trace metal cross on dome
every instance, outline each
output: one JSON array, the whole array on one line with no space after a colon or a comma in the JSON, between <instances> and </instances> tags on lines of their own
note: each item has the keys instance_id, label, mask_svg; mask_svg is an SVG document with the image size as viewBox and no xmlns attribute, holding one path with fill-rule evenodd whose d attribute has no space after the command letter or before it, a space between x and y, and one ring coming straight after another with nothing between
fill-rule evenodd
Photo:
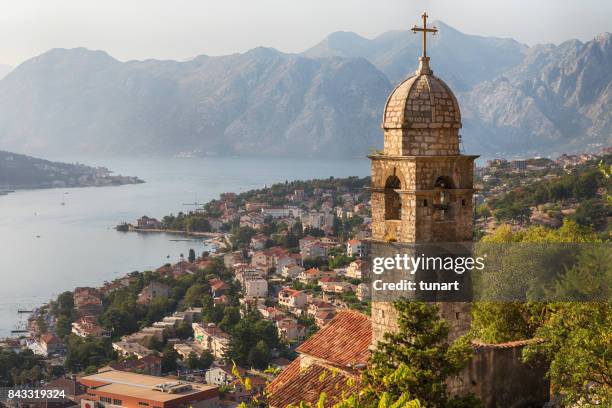
<instances>
[{"instance_id":1,"label":"metal cross on dome","mask_svg":"<svg viewBox=\"0 0 612 408\"><path fill-rule=\"evenodd\" d=\"M437 31L438 33L438 29L434 26L430 28L427 27L427 20L428 16L425 11L422 15L423 25L421 28L416 25L414 25L411 30L416 34L418 32L423 32L423 38L422 42L423 52L422 57L427 57L427 41L426 39L427 33L432 33L433 36Z\"/></svg>"}]
</instances>

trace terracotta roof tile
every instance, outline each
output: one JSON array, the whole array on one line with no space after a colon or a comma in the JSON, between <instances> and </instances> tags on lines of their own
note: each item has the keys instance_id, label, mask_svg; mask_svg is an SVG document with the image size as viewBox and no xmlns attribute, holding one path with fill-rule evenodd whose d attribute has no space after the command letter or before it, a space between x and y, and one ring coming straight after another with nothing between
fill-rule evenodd
<instances>
[{"instance_id":1,"label":"terracotta roof tile","mask_svg":"<svg viewBox=\"0 0 612 408\"><path fill-rule=\"evenodd\" d=\"M488 343L482 342L478 340L473 340L471 343L473 347L477 349L481 348L502 349L518 348L523 347L534 344L539 344L544 342L544 340L540 338L530 338L532 339L519 340L501 343Z\"/></svg>"},{"instance_id":2,"label":"terracotta roof tile","mask_svg":"<svg viewBox=\"0 0 612 408\"><path fill-rule=\"evenodd\" d=\"M358 391L360 382L359 378L340 371L335 372L331 369L315 363L304 370L300 370L300 359L296 359L267 387L268 394L267 403L272 408L284 408L290 405L298 405L301 401L315 405L323 391L327 397L325 406L329 407L340 401L343 395ZM353 383L349 384L350 379Z\"/></svg>"},{"instance_id":3,"label":"terracotta roof tile","mask_svg":"<svg viewBox=\"0 0 612 408\"><path fill-rule=\"evenodd\" d=\"M366 363L370 354L369 348L371 344L371 339L372 329L371 322L369 317L356 311L347 310L340 312L330 321L328 325L316 333L297 348L298 352L323 360L331 364L341 367L363 363Z\"/></svg>"}]
</instances>

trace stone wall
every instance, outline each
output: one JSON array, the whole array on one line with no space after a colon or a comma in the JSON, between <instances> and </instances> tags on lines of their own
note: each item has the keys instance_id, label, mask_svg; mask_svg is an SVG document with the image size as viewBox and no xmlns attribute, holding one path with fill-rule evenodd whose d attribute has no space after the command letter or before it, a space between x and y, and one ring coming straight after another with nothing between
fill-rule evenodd
<instances>
[{"instance_id":1,"label":"stone wall","mask_svg":"<svg viewBox=\"0 0 612 408\"><path fill-rule=\"evenodd\" d=\"M540 407L549 400L550 392L550 383L545 378L547 368L543 365L522 363L521 357L523 346L527 341L493 345L476 345L474 358L458 378L453 379L447 383L449 393L463 395L471 392L480 398L486 408L507 408Z\"/></svg>"}]
</instances>

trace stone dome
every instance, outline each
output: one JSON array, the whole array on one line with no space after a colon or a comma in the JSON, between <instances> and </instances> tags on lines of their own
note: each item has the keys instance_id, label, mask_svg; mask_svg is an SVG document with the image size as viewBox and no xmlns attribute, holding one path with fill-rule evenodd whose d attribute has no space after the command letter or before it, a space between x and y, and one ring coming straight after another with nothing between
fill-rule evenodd
<instances>
[{"instance_id":1,"label":"stone dome","mask_svg":"<svg viewBox=\"0 0 612 408\"><path fill-rule=\"evenodd\" d=\"M390 95L385 106L383 117L382 127L385 132L385 153L397 155L453 155L459 153L459 130L462 126L459 106L456 98L447 84L437 77L433 75L433 71L429 68L429 57L421 57L419 69L412 75L399 84Z\"/></svg>"},{"instance_id":2,"label":"stone dome","mask_svg":"<svg viewBox=\"0 0 612 408\"><path fill-rule=\"evenodd\" d=\"M414 74L403 81L393 90L388 99L385 107L382 128L387 129L408 128L412 127L421 128L425 125L429 127L446 127L461 128L461 118L459 106L456 98L447 84L439 78L433 75L433 71L421 60L421 67Z\"/></svg>"}]
</instances>

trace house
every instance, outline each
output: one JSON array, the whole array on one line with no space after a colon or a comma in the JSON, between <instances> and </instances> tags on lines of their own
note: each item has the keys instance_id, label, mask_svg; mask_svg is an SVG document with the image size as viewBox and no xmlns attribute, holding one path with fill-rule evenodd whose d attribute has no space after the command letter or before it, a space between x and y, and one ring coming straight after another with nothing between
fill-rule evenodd
<instances>
[{"instance_id":1,"label":"house","mask_svg":"<svg viewBox=\"0 0 612 408\"><path fill-rule=\"evenodd\" d=\"M303 283L306 284L316 283L319 279L323 276L321 271L317 268L311 268L303 272L298 276L298 280Z\"/></svg>"},{"instance_id":2,"label":"house","mask_svg":"<svg viewBox=\"0 0 612 408\"><path fill-rule=\"evenodd\" d=\"M252 250L256 251L263 250L265 247L268 239L265 235L261 234L258 234L251 238L250 246Z\"/></svg>"},{"instance_id":3,"label":"house","mask_svg":"<svg viewBox=\"0 0 612 408\"><path fill-rule=\"evenodd\" d=\"M328 324L333 318L334 316L334 312L325 310L320 310L322 311L317 312L314 317L315 323L317 327L321 328Z\"/></svg>"},{"instance_id":4,"label":"house","mask_svg":"<svg viewBox=\"0 0 612 408\"><path fill-rule=\"evenodd\" d=\"M311 259L322 258L326 258L328 251L328 245L324 244L320 242L313 242L304 246L303 250L299 253L301 254L302 260Z\"/></svg>"},{"instance_id":5,"label":"house","mask_svg":"<svg viewBox=\"0 0 612 408\"><path fill-rule=\"evenodd\" d=\"M153 281L144 287L138 296L137 302L140 304L148 304L154 299L158 297L169 297L170 293L170 287L160 282L156 281Z\"/></svg>"},{"instance_id":6,"label":"house","mask_svg":"<svg viewBox=\"0 0 612 408\"><path fill-rule=\"evenodd\" d=\"M358 260L351 262L346 269L345 276L348 278L361 280L366 276L367 272L367 267L366 263L359 259Z\"/></svg>"},{"instance_id":7,"label":"house","mask_svg":"<svg viewBox=\"0 0 612 408\"><path fill-rule=\"evenodd\" d=\"M145 215L137 220L137 228L142 229L159 229L163 227L163 224L158 220L154 218L149 217Z\"/></svg>"},{"instance_id":8,"label":"house","mask_svg":"<svg viewBox=\"0 0 612 408\"><path fill-rule=\"evenodd\" d=\"M244 384L244 381L237 379L231 384L233 388L229 396L229 399L236 402L243 402L247 403L252 401L254 395L261 395L265 388L269 380L264 375L258 374L254 374L253 370L249 370L243 378L244 379L248 378L250 384L247 390Z\"/></svg>"},{"instance_id":9,"label":"house","mask_svg":"<svg viewBox=\"0 0 612 408\"><path fill-rule=\"evenodd\" d=\"M62 353L65 349L63 342L53 333L48 332L48 333L43 334L40 338L38 342L40 348L47 357L54 354Z\"/></svg>"},{"instance_id":10,"label":"house","mask_svg":"<svg viewBox=\"0 0 612 408\"><path fill-rule=\"evenodd\" d=\"M323 283L321 286L323 293L333 294L350 293L354 293L357 289L356 285L351 284L348 282L341 281L343 282L333 282Z\"/></svg>"},{"instance_id":11,"label":"house","mask_svg":"<svg viewBox=\"0 0 612 408\"><path fill-rule=\"evenodd\" d=\"M99 291L95 288L83 287L79 287L74 290L73 297L75 308L80 316L99 316L103 310L103 305Z\"/></svg>"},{"instance_id":12,"label":"house","mask_svg":"<svg viewBox=\"0 0 612 408\"><path fill-rule=\"evenodd\" d=\"M244 281L244 293L247 298L265 298L268 293L268 283L266 279L258 278L260 279L252 279Z\"/></svg>"},{"instance_id":13,"label":"house","mask_svg":"<svg viewBox=\"0 0 612 408\"><path fill-rule=\"evenodd\" d=\"M364 283L360 283L357 287L356 291L356 295L359 301L364 301L370 298L370 289L368 285Z\"/></svg>"},{"instance_id":14,"label":"house","mask_svg":"<svg viewBox=\"0 0 612 408\"><path fill-rule=\"evenodd\" d=\"M203 348L211 352L215 358L223 359L226 351L228 350L230 341L230 336L215 325L212 322L205 326L199 323L193 323L192 327L194 331L194 342L198 344Z\"/></svg>"},{"instance_id":15,"label":"house","mask_svg":"<svg viewBox=\"0 0 612 408\"><path fill-rule=\"evenodd\" d=\"M112 348L116 351L121 355L126 356L135 356L139 359L143 358L154 353L151 350L139 343L122 340L122 341L112 343Z\"/></svg>"},{"instance_id":16,"label":"house","mask_svg":"<svg viewBox=\"0 0 612 408\"><path fill-rule=\"evenodd\" d=\"M274 266L277 271L281 271L285 266L292 265L301 265L302 261L301 259L301 255L297 254L282 254L274 260Z\"/></svg>"},{"instance_id":17,"label":"house","mask_svg":"<svg viewBox=\"0 0 612 408\"><path fill-rule=\"evenodd\" d=\"M154 376L161 376L161 357L151 354L136 360L130 359L119 362L112 362L108 367L114 370L132 372Z\"/></svg>"},{"instance_id":18,"label":"house","mask_svg":"<svg viewBox=\"0 0 612 408\"><path fill-rule=\"evenodd\" d=\"M318 313L323 311L330 312L335 311L335 307L330 303L326 301L319 299L313 299L308 306L307 312L308 316L313 317Z\"/></svg>"},{"instance_id":19,"label":"house","mask_svg":"<svg viewBox=\"0 0 612 408\"><path fill-rule=\"evenodd\" d=\"M85 408L100 406L119 406L123 408L143 408L147 407L172 408L214 408L219 407L219 394L218 387L214 385L194 383L185 381L130 372L108 369L94 374L82 377L79 382L87 388L80 405Z\"/></svg>"},{"instance_id":20,"label":"house","mask_svg":"<svg viewBox=\"0 0 612 408\"><path fill-rule=\"evenodd\" d=\"M230 365L219 365L215 364L206 371L205 375L205 379L206 383L215 385L220 386L226 386L231 384L237 379L232 372L234 366ZM244 368L236 366L238 373L242 378L245 375L246 371Z\"/></svg>"},{"instance_id":21,"label":"house","mask_svg":"<svg viewBox=\"0 0 612 408\"><path fill-rule=\"evenodd\" d=\"M361 257L362 253L362 245L361 241L354 239L350 240L346 243L346 252L348 256L354 257L358 256Z\"/></svg>"},{"instance_id":22,"label":"house","mask_svg":"<svg viewBox=\"0 0 612 408\"><path fill-rule=\"evenodd\" d=\"M176 343L172 346L179 355L180 355L183 360L186 360L192 353L199 357L202 353L202 349L196 345L198 343Z\"/></svg>"},{"instance_id":23,"label":"house","mask_svg":"<svg viewBox=\"0 0 612 408\"><path fill-rule=\"evenodd\" d=\"M294 264L288 264L290 265L285 265L280 272L281 276L292 279L297 278L300 274L304 272L304 268L301 266Z\"/></svg>"},{"instance_id":24,"label":"house","mask_svg":"<svg viewBox=\"0 0 612 408\"><path fill-rule=\"evenodd\" d=\"M243 263L244 259L241 251L236 251L234 252L230 252L223 255L223 259L225 267L227 268L231 268L236 264Z\"/></svg>"},{"instance_id":25,"label":"house","mask_svg":"<svg viewBox=\"0 0 612 408\"><path fill-rule=\"evenodd\" d=\"M307 300L307 296L306 292L292 289L285 287L279 291L278 298L279 305L286 307L291 310L300 309L306 306Z\"/></svg>"},{"instance_id":26,"label":"house","mask_svg":"<svg viewBox=\"0 0 612 408\"><path fill-rule=\"evenodd\" d=\"M257 308L258 312L261 314L264 319L269 320L275 321L283 318L287 315L286 314L280 310L273 307L267 306L264 305L266 304L263 304Z\"/></svg>"},{"instance_id":27,"label":"house","mask_svg":"<svg viewBox=\"0 0 612 408\"><path fill-rule=\"evenodd\" d=\"M211 288L211 295L215 298L226 294L230 288L228 284L223 281L219 279L216 278L214 279L209 280L209 284Z\"/></svg>"},{"instance_id":28,"label":"house","mask_svg":"<svg viewBox=\"0 0 612 408\"><path fill-rule=\"evenodd\" d=\"M275 322L276 324L279 336L281 338L291 342L299 341L304 338L305 332L305 327L297 322L296 318L289 317L285 317Z\"/></svg>"},{"instance_id":29,"label":"house","mask_svg":"<svg viewBox=\"0 0 612 408\"><path fill-rule=\"evenodd\" d=\"M72 323L72 327L71 332L80 337L86 338L87 337L110 337L111 333L100 326L97 322L97 318L94 316L83 316L76 321Z\"/></svg>"},{"instance_id":30,"label":"house","mask_svg":"<svg viewBox=\"0 0 612 408\"><path fill-rule=\"evenodd\" d=\"M324 327L299 346L296 350L300 355L276 377L272 381L266 388L268 406L272 408L283 408L289 405L298 406L302 401L307 404L316 405L320 395L325 392L327 398L326 403L330 406L338 402L345 396L359 391L361 384L361 370L366 367L369 357L372 338L372 325L368 316L354 311L342 311ZM330 372L330 367L334 368L334 375L325 375Z\"/></svg>"}]
</instances>

